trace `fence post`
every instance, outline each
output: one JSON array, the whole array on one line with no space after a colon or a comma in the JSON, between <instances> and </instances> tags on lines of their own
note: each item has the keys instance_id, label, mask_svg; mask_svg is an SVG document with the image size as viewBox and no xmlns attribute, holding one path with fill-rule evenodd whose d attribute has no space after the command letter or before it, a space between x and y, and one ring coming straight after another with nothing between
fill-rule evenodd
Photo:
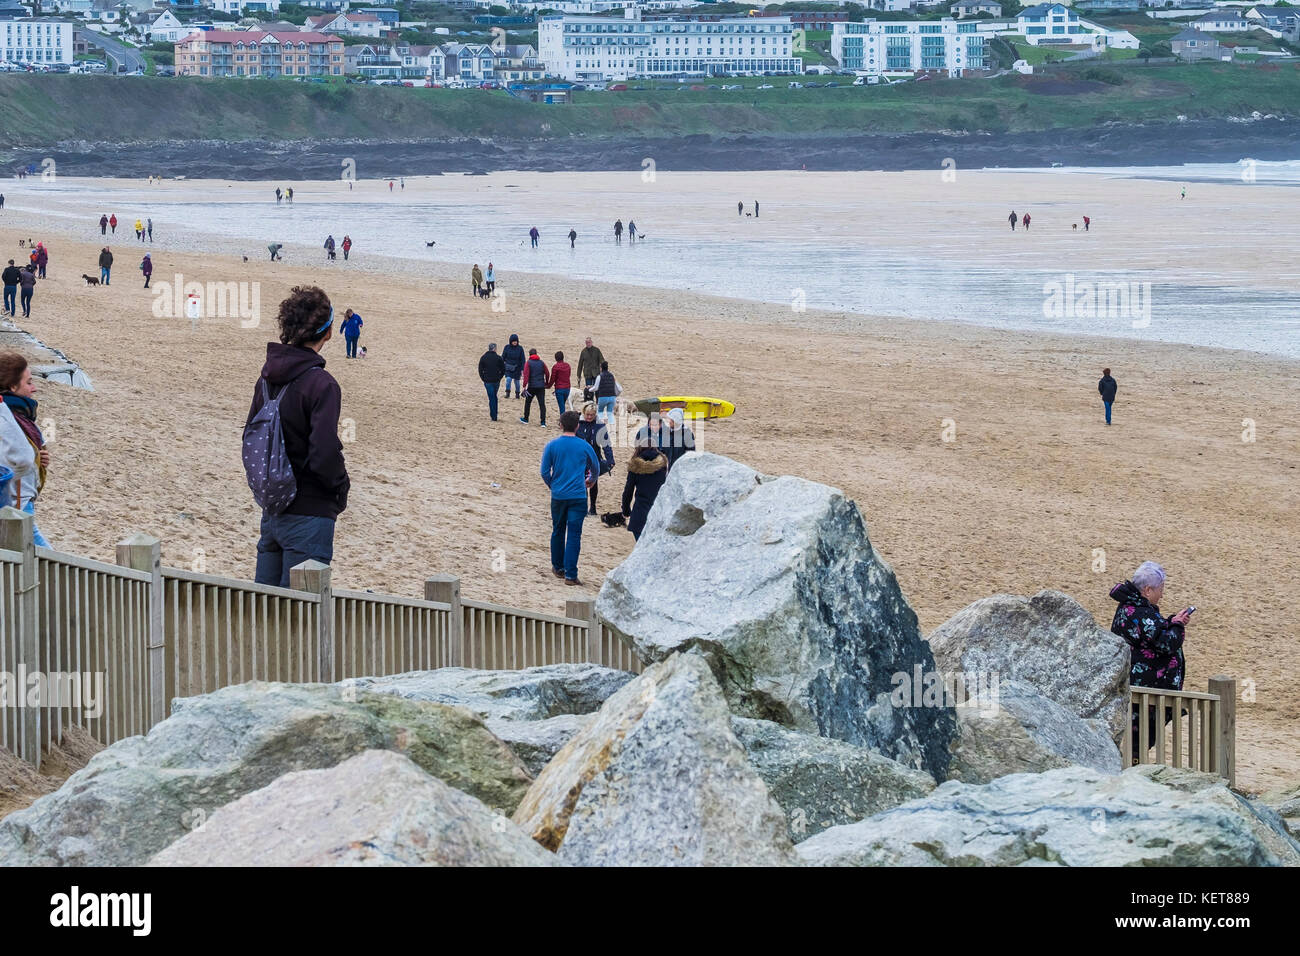
<instances>
[{"instance_id":1,"label":"fence post","mask_svg":"<svg viewBox=\"0 0 1300 956\"><path fill-rule=\"evenodd\" d=\"M586 644L586 661L595 664L605 664L602 653L601 624L596 612L595 603L595 598L581 598L566 601L566 618L586 620L588 625Z\"/></svg>"},{"instance_id":2,"label":"fence post","mask_svg":"<svg viewBox=\"0 0 1300 956\"><path fill-rule=\"evenodd\" d=\"M434 574L427 578L425 584L425 600L450 604L449 651L448 666L462 667L466 658L464 618L464 610L461 598L459 577L449 574Z\"/></svg>"},{"instance_id":3,"label":"fence post","mask_svg":"<svg viewBox=\"0 0 1300 956\"><path fill-rule=\"evenodd\" d=\"M0 548L22 553L22 562L16 569L16 593L12 596L15 659L13 663L15 674L21 669L28 673L43 670L39 657L37 588L39 584L33 538L34 518L10 506L0 509ZM31 764L39 771L41 765L40 734L41 709L24 706L20 700L17 708L18 724L17 756ZM24 687L15 689L20 694L26 694Z\"/></svg>"},{"instance_id":4,"label":"fence post","mask_svg":"<svg viewBox=\"0 0 1300 956\"><path fill-rule=\"evenodd\" d=\"M161 569L161 544L160 539L138 532L116 544L116 560L118 565L151 574L148 604L148 634L146 640L147 675L149 694L149 727L155 726L166 717L164 602L163 583Z\"/></svg>"},{"instance_id":5,"label":"fence post","mask_svg":"<svg viewBox=\"0 0 1300 956\"><path fill-rule=\"evenodd\" d=\"M318 680L323 683L334 683L334 605L332 591L330 566L310 559L290 569L290 588L319 595L317 638L318 642Z\"/></svg>"},{"instance_id":6,"label":"fence post","mask_svg":"<svg viewBox=\"0 0 1300 956\"><path fill-rule=\"evenodd\" d=\"M1223 675L1219 675L1208 680L1208 693L1219 696L1216 746L1217 760L1216 771L1227 780L1230 787L1235 787L1235 727L1237 688L1237 680Z\"/></svg>"}]
</instances>

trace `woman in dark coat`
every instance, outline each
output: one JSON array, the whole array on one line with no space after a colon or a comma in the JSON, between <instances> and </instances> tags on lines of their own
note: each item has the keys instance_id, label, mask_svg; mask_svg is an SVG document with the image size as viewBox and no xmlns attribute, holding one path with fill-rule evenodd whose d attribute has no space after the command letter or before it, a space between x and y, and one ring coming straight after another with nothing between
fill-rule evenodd
<instances>
[{"instance_id":1,"label":"woman in dark coat","mask_svg":"<svg viewBox=\"0 0 1300 956\"><path fill-rule=\"evenodd\" d=\"M1160 565L1147 560L1137 569L1131 579L1112 587L1110 595L1118 604L1111 627L1112 632L1124 638L1130 649L1130 686L1180 691L1183 685L1185 662L1183 648L1185 627L1192 611L1187 609L1167 618L1161 615L1158 604L1163 595L1166 573ZM1138 756L1140 738L1136 711L1132 720L1134 758ZM1154 708L1148 708L1149 742L1153 742L1157 728ZM1172 708L1166 708L1165 721L1172 720Z\"/></svg>"},{"instance_id":2,"label":"woman in dark coat","mask_svg":"<svg viewBox=\"0 0 1300 956\"><path fill-rule=\"evenodd\" d=\"M607 427L597 420L597 408L595 402L588 402L583 405L580 421L575 432L575 436L588 442L600 462L600 475L611 474L615 463ZM598 493L598 475L594 479L589 489L589 515L597 515L596 505Z\"/></svg>"},{"instance_id":3,"label":"woman in dark coat","mask_svg":"<svg viewBox=\"0 0 1300 956\"><path fill-rule=\"evenodd\" d=\"M638 541L654 502L667 477L667 459L661 451L649 445L647 439L642 439L643 445L628 462L628 473L622 498L622 512L628 519L628 528Z\"/></svg>"}]
</instances>

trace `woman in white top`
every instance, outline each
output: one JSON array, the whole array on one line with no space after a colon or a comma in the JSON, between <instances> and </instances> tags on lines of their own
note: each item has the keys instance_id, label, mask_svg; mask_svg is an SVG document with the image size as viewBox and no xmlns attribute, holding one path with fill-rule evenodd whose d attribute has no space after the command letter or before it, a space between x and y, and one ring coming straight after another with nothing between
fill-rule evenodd
<instances>
[{"instance_id":1,"label":"woman in white top","mask_svg":"<svg viewBox=\"0 0 1300 956\"><path fill-rule=\"evenodd\" d=\"M34 503L44 482L45 471L49 463L49 452L36 421L37 403L35 399L36 386L27 360L16 352L2 352L0 356L0 447L0 464L14 472L9 486L10 500L0 504L11 504L34 516ZM33 525L35 545L49 548L48 542Z\"/></svg>"}]
</instances>

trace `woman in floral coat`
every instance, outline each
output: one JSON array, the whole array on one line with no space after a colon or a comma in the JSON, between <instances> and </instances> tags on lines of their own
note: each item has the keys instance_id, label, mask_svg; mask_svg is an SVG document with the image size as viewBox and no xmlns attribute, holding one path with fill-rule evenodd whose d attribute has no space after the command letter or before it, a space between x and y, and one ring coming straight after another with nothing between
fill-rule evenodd
<instances>
[{"instance_id":1,"label":"woman in floral coat","mask_svg":"<svg viewBox=\"0 0 1300 956\"><path fill-rule=\"evenodd\" d=\"M1166 573L1160 565L1147 560L1137 569L1130 580L1111 588L1110 596L1118 605L1111 627L1112 632L1124 638L1131 650L1130 686L1178 690L1183 686L1185 660L1183 651L1184 633L1191 611L1187 609L1167 618L1161 615L1158 604L1163 595ZM1133 753L1136 760L1139 744L1137 711L1133 715ZM1154 741L1156 729L1154 708L1149 708L1149 743ZM1165 723L1172 719L1172 708L1166 708Z\"/></svg>"}]
</instances>

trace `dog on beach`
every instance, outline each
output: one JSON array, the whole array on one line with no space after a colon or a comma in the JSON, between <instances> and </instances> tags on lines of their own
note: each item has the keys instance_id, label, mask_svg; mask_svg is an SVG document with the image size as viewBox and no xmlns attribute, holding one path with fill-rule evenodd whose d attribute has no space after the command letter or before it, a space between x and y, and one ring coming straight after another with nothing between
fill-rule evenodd
<instances>
[{"instance_id":1,"label":"dog on beach","mask_svg":"<svg viewBox=\"0 0 1300 956\"><path fill-rule=\"evenodd\" d=\"M426 247L431 247L435 245L436 245L436 241L429 241L427 242L426 243Z\"/></svg>"},{"instance_id":2,"label":"dog on beach","mask_svg":"<svg viewBox=\"0 0 1300 956\"><path fill-rule=\"evenodd\" d=\"M249 261L247 256L245 254L243 257L243 262L247 262Z\"/></svg>"},{"instance_id":3,"label":"dog on beach","mask_svg":"<svg viewBox=\"0 0 1300 956\"><path fill-rule=\"evenodd\" d=\"M99 279L82 273L82 278L86 281L88 286L97 286L101 283Z\"/></svg>"},{"instance_id":4,"label":"dog on beach","mask_svg":"<svg viewBox=\"0 0 1300 956\"><path fill-rule=\"evenodd\" d=\"M625 527L625 516L620 512L607 512L600 516L601 522L608 527L612 528Z\"/></svg>"},{"instance_id":5,"label":"dog on beach","mask_svg":"<svg viewBox=\"0 0 1300 956\"><path fill-rule=\"evenodd\" d=\"M1073 230L1077 230L1079 224L1075 223L1071 225Z\"/></svg>"},{"instance_id":6,"label":"dog on beach","mask_svg":"<svg viewBox=\"0 0 1300 956\"><path fill-rule=\"evenodd\" d=\"M480 298L491 298L491 291L485 286L480 286L477 293Z\"/></svg>"}]
</instances>

